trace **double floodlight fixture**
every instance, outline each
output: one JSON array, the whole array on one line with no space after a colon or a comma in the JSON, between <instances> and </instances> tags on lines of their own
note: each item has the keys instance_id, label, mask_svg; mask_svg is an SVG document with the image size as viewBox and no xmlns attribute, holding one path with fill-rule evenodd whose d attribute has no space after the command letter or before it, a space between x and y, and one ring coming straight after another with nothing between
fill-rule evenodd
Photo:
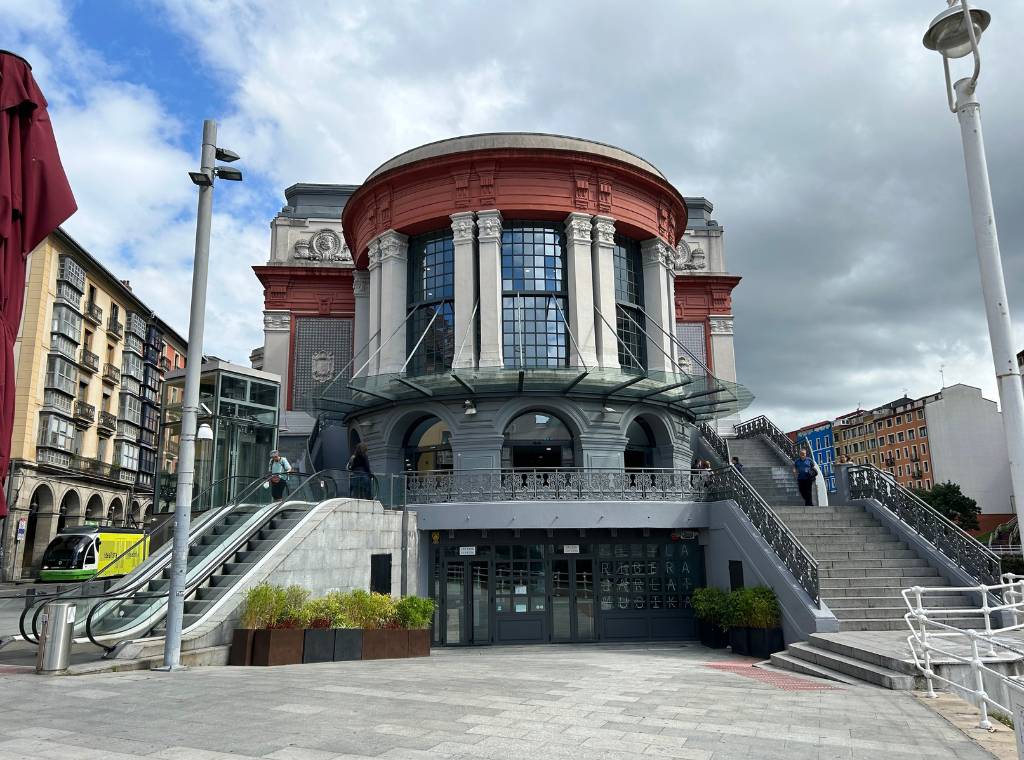
<instances>
[{"instance_id":1,"label":"double floodlight fixture","mask_svg":"<svg viewBox=\"0 0 1024 760\"><path fill-rule=\"evenodd\" d=\"M200 187L212 187L215 177L221 179L229 181L242 181L243 177L240 170L232 167L222 166L216 166L211 169L204 169L188 172L191 182ZM229 149L218 147L215 150L215 157L217 161L233 162L240 159L239 155Z\"/></svg>"}]
</instances>

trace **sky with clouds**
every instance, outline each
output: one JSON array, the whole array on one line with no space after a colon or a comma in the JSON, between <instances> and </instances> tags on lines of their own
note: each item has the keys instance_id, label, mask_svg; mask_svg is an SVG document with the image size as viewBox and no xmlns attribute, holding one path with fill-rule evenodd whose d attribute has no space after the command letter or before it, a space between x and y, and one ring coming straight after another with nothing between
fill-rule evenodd
<instances>
[{"instance_id":1,"label":"sky with clouds","mask_svg":"<svg viewBox=\"0 0 1024 760\"><path fill-rule=\"evenodd\" d=\"M65 227L182 334L186 333L196 195L184 172L196 165L203 118L219 120L220 143L241 153L246 182L218 186L214 223L206 351L242 363L262 340L262 291L250 268L269 256L269 221L283 204L283 188L297 181L357 183L391 155L426 142L465 133L520 130L569 134L619 145L657 164L685 195L706 195L725 230L727 267L744 278L734 294L738 374L758 398L745 416L766 412L786 428L939 388L940 378L981 386L990 399L996 394L968 208L958 123L946 107L940 58L919 43L929 20L946 5L940 0L654 2L407 0L403 2L208 0L0 0L0 45L28 57L47 96L61 154L81 209ZM1024 326L1024 192L1022 162L1024 3L992 2L993 25L984 38L980 94L1009 295L1016 322Z\"/></svg>"}]
</instances>

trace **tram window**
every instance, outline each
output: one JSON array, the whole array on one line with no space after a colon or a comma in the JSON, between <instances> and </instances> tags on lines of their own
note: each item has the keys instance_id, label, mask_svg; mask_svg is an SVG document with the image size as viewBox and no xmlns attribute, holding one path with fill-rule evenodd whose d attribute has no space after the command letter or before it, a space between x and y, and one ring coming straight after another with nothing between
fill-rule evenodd
<instances>
[{"instance_id":1,"label":"tram window","mask_svg":"<svg viewBox=\"0 0 1024 760\"><path fill-rule=\"evenodd\" d=\"M97 541L89 546L85 554L84 562L84 566L92 565L96 563L96 554L99 543L98 538Z\"/></svg>"}]
</instances>

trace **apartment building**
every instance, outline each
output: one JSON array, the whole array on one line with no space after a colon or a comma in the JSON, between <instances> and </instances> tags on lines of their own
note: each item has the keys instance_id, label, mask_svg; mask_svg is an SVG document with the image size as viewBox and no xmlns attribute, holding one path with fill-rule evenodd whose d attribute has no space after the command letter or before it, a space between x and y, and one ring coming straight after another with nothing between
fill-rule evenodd
<instances>
[{"instance_id":1,"label":"apartment building","mask_svg":"<svg viewBox=\"0 0 1024 760\"><path fill-rule=\"evenodd\" d=\"M122 282L60 228L30 253L27 264L25 307L15 347L16 393L8 499L11 509L3 529L0 569L5 580L34 576L46 544L63 528L85 522L121 525L144 522L152 507L163 374L174 366L168 356L185 356L185 341L134 294L127 282Z\"/></svg>"}]
</instances>

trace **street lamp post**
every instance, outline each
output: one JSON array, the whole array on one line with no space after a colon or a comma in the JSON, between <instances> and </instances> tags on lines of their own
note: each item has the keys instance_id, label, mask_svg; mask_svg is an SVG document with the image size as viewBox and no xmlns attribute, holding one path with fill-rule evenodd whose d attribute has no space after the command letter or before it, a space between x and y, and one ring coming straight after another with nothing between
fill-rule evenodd
<instances>
[{"instance_id":1,"label":"street lamp post","mask_svg":"<svg viewBox=\"0 0 1024 760\"><path fill-rule=\"evenodd\" d=\"M215 165L216 160L235 161L239 155L216 146L217 124L212 120L204 120L200 171L188 173L199 192L185 383L182 405L173 544L167 613L163 669L171 671L180 668L181 635L186 584L191 505L194 477L201 366L203 357L203 344L214 183L216 177L238 181L242 179L240 170Z\"/></svg>"},{"instance_id":2,"label":"street lamp post","mask_svg":"<svg viewBox=\"0 0 1024 760\"><path fill-rule=\"evenodd\" d=\"M923 39L924 47L942 53L949 109L957 115L960 125L973 224L988 326L1002 414L1015 508L1019 524L1024 526L1024 390L1014 348L1009 308L997 234L976 89L980 68L978 41L992 18L985 10L969 8L966 1L949 0L949 8L934 19ZM950 83L949 59L963 57L973 54L974 68L972 76Z\"/></svg>"}]
</instances>

